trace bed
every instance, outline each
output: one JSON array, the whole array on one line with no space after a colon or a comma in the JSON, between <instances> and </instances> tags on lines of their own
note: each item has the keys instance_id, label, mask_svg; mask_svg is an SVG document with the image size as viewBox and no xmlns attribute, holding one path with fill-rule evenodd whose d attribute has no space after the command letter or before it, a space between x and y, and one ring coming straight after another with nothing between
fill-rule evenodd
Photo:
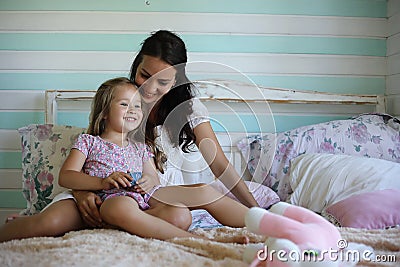
<instances>
[{"instance_id":1,"label":"bed","mask_svg":"<svg viewBox=\"0 0 400 267\"><path fill-rule=\"evenodd\" d=\"M397 266L400 259L400 198L400 122L385 112L384 96L342 95L261 87L237 81L219 80L195 81L200 93L199 98L212 109L257 113L259 106L267 103L288 104L361 105L372 106L375 113L359 114L351 118L308 125L277 133L272 130L253 132L242 131L218 133L218 137L225 153L238 172L242 175L259 204L266 208L280 200L303 206L320 214L337 225L344 239L350 243L368 245L378 257L371 262L367 259L359 259L358 266ZM118 230L100 229L71 232L61 237L51 238L34 238L12 241L0 244L0 266L6 266L112 266L249 266L241 258L246 245L219 242L231 240L233 236L248 235L251 243L262 243L266 237L248 232L245 228L239 229L222 226L204 211L194 211L190 231L209 237L211 241L198 239L180 238L164 241L140 238ZM46 124L40 125L29 125L18 130L22 138L23 194L27 201L27 207L24 211L26 215L37 213L47 205L55 195L62 190L56 181L61 162L65 159L72 141L84 128L58 124L59 110L65 108L75 110L87 106L96 91L48 90L45 95ZM208 168L187 178L189 182L207 181L223 192L229 193L220 183L215 182ZM273 117L269 112L267 122L273 122ZM199 160L199 166L205 163Z\"/></svg>"}]
</instances>

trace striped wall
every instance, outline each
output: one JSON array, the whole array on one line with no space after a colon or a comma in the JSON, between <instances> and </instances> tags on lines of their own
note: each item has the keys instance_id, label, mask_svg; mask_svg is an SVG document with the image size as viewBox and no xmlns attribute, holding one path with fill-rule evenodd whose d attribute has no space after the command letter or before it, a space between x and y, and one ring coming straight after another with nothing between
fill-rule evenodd
<instances>
[{"instance_id":1,"label":"striped wall","mask_svg":"<svg viewBox=\"0 0 400 267\"><path fill-rule=\"evenodd\" d=\"M264 86L354 94L385 94L385 74L396 68L388 80L389 94L399 95L398 49L389 49L391 45L398 48L398 18L398 1L372 0L279 0L256 0L242 1L238 0L202 1L173 0L169 1L155 0L144 1L132 0L63 1L59 0L1 0L0 8L0 221L4 214L21 208L25 205L20 192L21 179L20 162L21 154L17 129L28 124L44 122L44 89L96 89L102 81L115 76L126 75L141 41L152 31L159 29L169 29L178 33L185 40L189 53L189 75L192 79L215 78L248 79ZM310 108L286 106L273 107L278 132L301 125L342 117L366 111L359 107L316 107ZM66 109L61 116L65 123L81 126L86 123L84 117ZM386 61L387 50L393 51L392 60ZM394 11L390 21L386 18L388 8ZM200 61L216 62L212 68ZM386 40L390 33L392 39ZM219 114L226 117L230 114Z\"/></svg>"},{"instance_id":2,"label":"striped wall","mask_svg":"<svg viewBox=\"0 0 400 267\"><path fill-rule=\"evenodd\" d=\"M397 116L400 117L400 1L396 0L390 0L388 3L388 33L387 46L388 68L388 74L386 82L386 93L388 96L388 112Z\"/></svg>"}]
</instances>

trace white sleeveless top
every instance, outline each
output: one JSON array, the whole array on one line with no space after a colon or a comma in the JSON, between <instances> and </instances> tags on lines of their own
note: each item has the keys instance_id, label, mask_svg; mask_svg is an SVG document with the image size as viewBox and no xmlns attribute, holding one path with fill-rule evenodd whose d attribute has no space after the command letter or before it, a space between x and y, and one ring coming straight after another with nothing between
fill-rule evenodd
<instances>
[{"instance_id":1,"label":"white sleeveless top","mask_svg":"<svg viewBox=\"0 0 400 267\"><path fill-rule=\"evenodd\" d=\"M188 154L182 151L180 147L174 147L168 135L167 131L163 131L163 127L161 125L156 128L157 133L156 144L159 149L164 152L167 157L167 162L165 167L164 174L159 173L160 181L162 185L173 185L184 184L184 181L182 171L181 171L184 160L184 154ZM197 98L192 98L192 107L193 113L189 115L189 119L192 130L201 123L209 121L209 114L207 109L201 101Z\"/></svg>"}]
</instances>

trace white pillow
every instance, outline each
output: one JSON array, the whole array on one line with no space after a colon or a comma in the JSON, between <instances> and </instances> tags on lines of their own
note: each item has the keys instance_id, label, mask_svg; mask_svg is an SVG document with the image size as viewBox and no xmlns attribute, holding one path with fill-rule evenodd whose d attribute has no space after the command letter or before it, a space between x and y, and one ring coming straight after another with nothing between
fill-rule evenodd
<instances>
[{"instance_id":1,"label":"white pillow","mask_svg":"<svg viewBox=\"0 0 400 267\"><path fill-rule=\"evenodd\" d=\"M380 159L343 155L322 154L304 154L291 160L290 177L290 184L294 192L290 197L290 203L305 207L316 212L322 212L329 206L339 201L356 194L385 189L400 189L400 164L393 162Z\"/></svg>"}]
</instances>

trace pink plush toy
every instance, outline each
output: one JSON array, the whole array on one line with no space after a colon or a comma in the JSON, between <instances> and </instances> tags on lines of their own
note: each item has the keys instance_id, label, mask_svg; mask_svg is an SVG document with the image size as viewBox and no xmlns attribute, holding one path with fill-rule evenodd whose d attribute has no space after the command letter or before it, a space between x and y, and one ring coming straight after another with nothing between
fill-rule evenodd
<instances>
[{"instance_id":1,"label":"pink plush toy","mask_svg":"<svg viewBox=\"0 0 400 267\"><path fill-rule=\"evenodd\" d=\"M279 202L272 206L269 211L259 208L251 208L248 212L245 219L245 223L248 229L254 233L264 235L268 237L265 244L253 245L248 246L243 256L244 260L248 262L252 262L251 266L340 266L339 261L334 259L335 252L339 252L338 243L341 239L341 235L335 226L320 216L309 210L301 207L292 205L284 202Z\"/></svg>"}]
</instances>

